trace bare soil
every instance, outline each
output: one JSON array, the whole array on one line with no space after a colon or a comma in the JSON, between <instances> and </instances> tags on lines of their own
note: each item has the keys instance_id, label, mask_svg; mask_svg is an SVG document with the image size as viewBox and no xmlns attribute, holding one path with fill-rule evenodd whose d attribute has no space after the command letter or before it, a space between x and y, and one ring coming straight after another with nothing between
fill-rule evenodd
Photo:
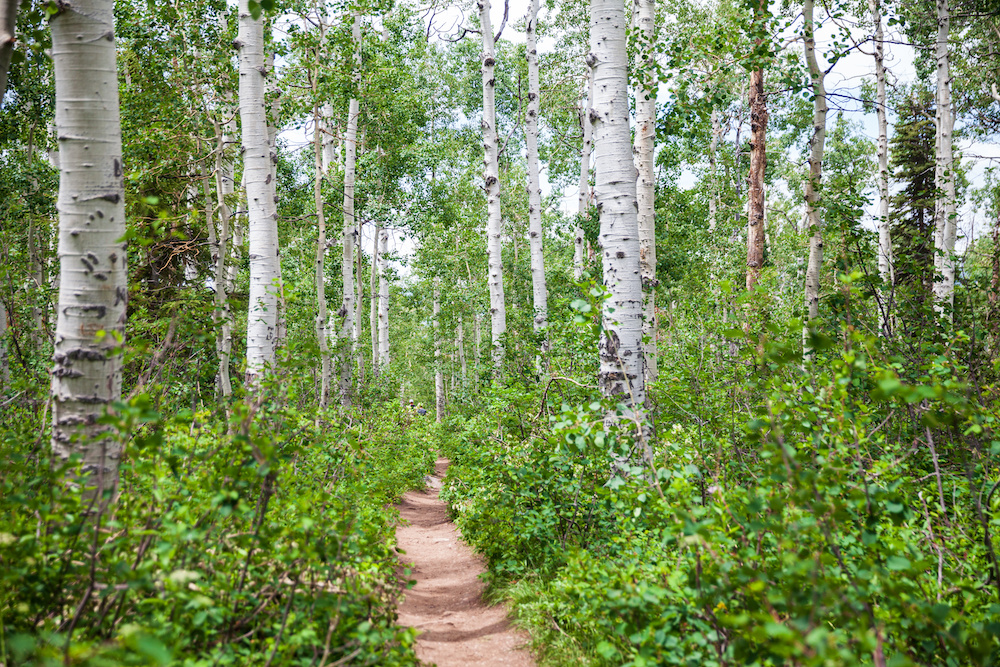
<instances>
[{"instance_id":1,"label":"bare soil","mask_svg":"<svg viewBox=\"0 0 1000 667\"><path fill-rule=\"evenodd\" d=\"M406 493L399 506L402 523L397 529L397 545L407 553L399 558L403 564L412 563L410 577L400 576L404 583L407 578L416 580L416 585L405 592L405 598L399 609L398 625L414 627L419 631L416 652L422 664L435 664L439 667L460 666L493 666L534 667L535 662L526 648L527 636L512 626L502 605L489 606L482 598L484 584L478 577L484 570L483 562L461 539L456 526L450 522L446 504L437 496L449 462L442 458L437 461L426 490Z\"/></svg>"}]
</instances>

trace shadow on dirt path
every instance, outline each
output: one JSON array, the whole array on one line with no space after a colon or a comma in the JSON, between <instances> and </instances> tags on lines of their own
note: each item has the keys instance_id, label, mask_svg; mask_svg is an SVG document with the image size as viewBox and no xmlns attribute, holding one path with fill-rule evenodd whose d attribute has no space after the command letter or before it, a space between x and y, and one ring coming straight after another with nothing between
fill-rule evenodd
<instances>
[{"instance_id":1,"label":"shadow on dirt path","mask_svg":"<svg viewBox=\"0 0 1000 667\"><path fill-rule=\"evenodd\" d=\"M478 577L484 570L484 564L460 538L457 528L450 522L446 505L438 496L449 461L442 458L437 460L426 490L406 493L399 505L401 524L397 529L397 545L407 553L399 557L402 563L412 562L410 578L416 580L416 585L405 593L405 598L399 609L398 625L414 627L419 631L416 652L422 662L440 667L489 665L520 667L534 667L534 661L526 648L527 636L510 625L504 606L489 606L482 599L484 584Z\"/></svg>"}]
</instances>

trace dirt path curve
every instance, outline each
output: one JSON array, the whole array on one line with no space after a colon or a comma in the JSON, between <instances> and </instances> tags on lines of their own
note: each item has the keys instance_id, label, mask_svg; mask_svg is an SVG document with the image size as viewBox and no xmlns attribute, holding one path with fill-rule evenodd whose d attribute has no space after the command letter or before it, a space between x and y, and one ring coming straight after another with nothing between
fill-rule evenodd
<instances>
[{"instance_id":1,"label":"dirt path curve","mask_svg":"<svg viewBox=\"0 0 1000 667\"><path fill-rule=\"evenodd\" d=\"M413 627L420 631L416 652L422 663L435 664L439 667L487 665L492 666L533 667L535 663L525 646L528 638L510 625L504 606L489 606L481 599L484 585L477 577L485 569L482 562L460 538L457 528L450 522L446 504L437 496L449 462L438 458L427 491L412 491L404 495L399 507L402 521L397 530L397 543L406 553L400 557L402 562L412 562L410 578L417 581L415 587L405 592L405 599L399 609L398 625Z\"/></svg>"}]
</instances>

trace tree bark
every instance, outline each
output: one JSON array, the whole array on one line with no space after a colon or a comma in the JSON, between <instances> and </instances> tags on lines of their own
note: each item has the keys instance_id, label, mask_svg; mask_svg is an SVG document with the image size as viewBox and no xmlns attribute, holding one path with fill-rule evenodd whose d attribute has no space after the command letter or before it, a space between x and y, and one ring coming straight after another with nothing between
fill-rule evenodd
<instances>
[{"instance_id":1,"label":"tree bark","mask_svg":"<svg viewBox=\"0 0 1000 667\"><path fill-rule=\"evenodd\" d=\"M501 239L502 227L499 170L499 151L497 133L495 105L495 42L490 17L490 0L480 0L478 5L480 14L483 47L482 62L483 108L482 130L485 153L484 162L484 184L487 200L488 216L487 233L488 283L490 299L492 354L494 366L497 373L501 369L504 357L502 338L506 331L506 313Z\"/></svg>"},{"instance_id":2,"label":"tree bark","mask_svg":"<svg viewBox=\"0 0 1000 667\"><path fill-rule=\"evenodd\" d=\"M5 390L10 386L10 378L8 354L8 346L9 318L5 303L0 299L0 391Z\"/></svg>"},{"instance_id":3,"label":"tree bark","mask_svg":"<svg viewBox=\"0 0 1000 667\"><path fill-rule=\"evenodd\" d=\"M526 55L528 71L528 100L525 126L528 175L528 203L530 260L534 314L533 327L536 334L541 337L540 354L545 355L549 347L547 335L547 291L543 250L543 237L538 146L538 118L540 107L540 93L537 48L537 18L540 0L532 0L526 28ZM542 373L546 364L543 356L537 360L538 371Z\"/></svg>"},{"instance_id":4,"label":"tree bark","mask_svg":"<svg viewBox=\"0 0 1000 667\"><path fill-rule=\"evenodd\" d=\"M889 213L890 201L888 161L889 157L887 119L886 75L884 63L884 39L882 23L882 9L881 0L869 0L874 26L874 55L876 74L876 110L879 135L878 139L877 156L878 161L877 184L879 195L878 237L879 243L878 267L882 282L881 296L882 320L882 333L887 336L891 331L891 306L886 296L892 293L894 286L894 275Z\"/></svg>"},{"instance_id":5,"label":"tree bark","mask_svg":"<svg viewBox=\"0 0 1000 667\"><path fill-rule=\"evenodd\" d=\"M322 116L318 103L314 103L313 115L314 125L314 201L317 219L317 241L315 257L315 283L317 306L315 323L316 333L321 359L319 407L324 410L329 406L331 379L331 358L329 344L329 333L327 327L328 318L325 287L325 259L327 242L326 235L325 209L322 190L324 168L323 161L323 136L321 128ZM318 57L312 84L314 96L318 94L318 83L316 79L319 71Z\"/></svg>"},{"instance_id":6,"label":"tree bark","mask_svg":"<svg viewBox=\"0 0 1000 667\"><path fill-rule=\"evenodd\" d=\"M379 236L379 251L378 255L379 279L379 364L382 369L388 368L390 363L389 325L389 283L387 271L388 267L388 245L389 233L387 229L382 229Z\"/></svg>"},{"instance_id":7,"label":"tree bark","mask_svg":"<svg viewBox=\"0 0 1000 667\"><path fill-rule=\"evenodd\" d=\"M440 334L440 311L441 313L439 279L435 277L433 289L433 323L434 345L435 392L436 421L440 423L443 418L445 403L445 393Z\"/></svg>"},{"instance_id":8,"label":"tree bark","mask_svg":"<svg viewBox=\"0 0 1000 667\"><path fill-rule=\"evenodd\" d=\"M125 209L113 0L73 0L61 3L50 19L56 95L56 125L60 151L60 182L58 195L60 280L51 389L53 417L52 449L62 461L75 454L81 457L84 485L97 487L91 497L111 499L116 488L121 447L97 421L121 395L121 346L124 342L127 299L126 246L119 241L125 235Z\"/></svg>"},{"instance_id":9,"label":"tree bark","mask_svg":"<svg viewBox=\"0 0 1000 667\"><path fill-rule=\"evenodd\" d=\"M936 0L936 10L938 29L936 45L937 80L936 103L936 137L935 184L939 195L935 203L935 279L933 288L937 310L950 318L954 299L955 267L954 255L957 232L956 184L955 179L953 145L954 113L952 107L949 39L950 35L950 6L948 0Z\"/></svg>"},{"instance_id":10,"label":"tree bark","mask_svg":"<svg viewBox=\"0 0 1000 667\"><path fill-rule=\"evenodd\" d=\"M354 202L357 149L358 119L360 111L356 90L350 99L345 139L345 161L343 206L344 218L342 237L342 305L338 315L343 318L339 334L341 349L340 380L339 390L342 406L347 407L352 406L352 378L354 349L356 345L354 321L355 317L354 250L357 240L357 228ZM354 45L353 65L355 70L353 78L355 87L360 85L361 49L360 13L354 12L351 37Z\"/></svg>"},{"instance_id":11,"label":"tree bark","mask_svg":"<svg viewBox=\"0 0 1000 667\"><path fill-rule=\"evenodd\" d=\"M233 194L235 188L232 162L226 151L228 145L233 142L233 119L226 119L223 123L215 122L215 129L217 145L215 170L217 206L220 225L220 230L217 240L217 246L213 249L215 290L214 295L214 317L218 332L216 342L218 365L216 383L219 395L226 400L232 395L230 368L232 337L232 316L228 298L232 288L232 262L227 266L226 257L231 251L231 221L232 217L227 199Z\"/></svg>"},{"instance_id":12,"label":"tree bark","mask_svg":"<svg viewBox=\"0 0 1000 667\"><path fill-rule=\"evenodd\" d=\"M717 225L718 205L718 197L719 193L717 167L717 152L719 139L722 134L722 130L721 123L717 109L713 106L711 114L711 123L712 133L709 148L709 164L710 168L709 175L710 180L709 187L709 232L713 233Z\"/></svg>"},{"instance_id":13,"label":"tree bark","mask_svg":"<svg viewBox=\"0 0 1000 667\"><path fill-rule=\"evenodd\" d=\"M587 63L587 94L586 101L580 105L580 122L582 130L582 141L578 198L577 222L574 233L574 278L578 281L582 280L585 249L585 237L581 222L587 217L590 204L590 181L591 157L593 140L592 125L590 118L593 109L594 89L593 69Z\"/></svg>"},{"instance_id":14,"label":"tree bark","mask_svg":"<svg viewBox=\"0 0 1000 667\"><path fill-rule=\"evenodd\" d=\"M242 146L247 200L250 271L249 312L247 330L247 385L254 388L263 373L274 363L278 332L279 288L280 272L277 225L276 193L272 167L276 155L269 139L265 97L267 71L264 64L263 18L252 19L247 0L240 0L237 44L239 51L239 100L242 131Z\"/></svg>"},{"instance_id":15,"label":"tree bark","mask_svg":"<svg viewBox=\"0 0 1000 667\"><path fill-rule=\"evenodd\" d=\"M820 204L822 177L822 165L825 146L827 103L823 72L819 67L816 54L814 12L814 0L804 0L803 4L805 57L809 71L814 102L813 133L810 141L809 174L803 186L807 220L806 227L810 236L808 260L805 281L805 304L808 320L813 320L819 316L819 300L823 251L823 222ZM804 330L804 340L807 340L808 324Z\"/></svg>"},{"instance_id":16,"label":"tree bark","mask_svg":"<svg viewBox=\"0 0 1000 667\"><path fill-rule=\"evenodd\" d=\"M376 223L375 232L373 238L373 251L371 257L370 283L369 288L370 297L369 320L371 345L372 373L373 377L378 377L380 372L379 351L378 316L379 297L378 278L379 273L378 268L379 242L382 231L381 223Z\"/></svg>"},{"instance_id":17,"label":"tree bark","mask_svg":"<svg viewBox=\"0 0 1000 667\"><path fill-rule=\"evenodd\" d=\"M751 140L750 168L748 182L749 193L746 290L751 292L758 282L763 264L764 247L765 197L764 181L766 166L766 133L768 118L764 88L764 71L762 66L751 72L748 98L750 110ZM755 22L763 22L766 10L766 1L762 0L755 12ZM757 39L756 42L759 47L763 39Z\"/></svg>"},{"instance_id":18,"label":"tree bark","mask_svg":"<svg viewBox=\"0 0 1000 667\"><path fill-rule=\"evenodd\" d=\"M653 52L655 40L655 0L634 0L633 18L639 33L635 64L641 82L635 93L636 124L634 150L635 164L638 172L637 189L637 212L640 249L640 263L644 300L643 333L646 376L647 383L657 380L657 358L655 292L658 282L656 275L654 152L655 148L655 134L656 78Z\"/></svg>"},{"instance_id":19,"label":"tree bark","mask_svg":"<svg viewBox=\"0 0 1000 667\"><path fill-rule=\"evenodd\" d=\"M600 215L600 244L603 255L603 282L608 295L603 304L604 332L599 341L600 361L598 383L603 395L621 400L627 407L631 417L641 412L645 402L645 367L642 340L643 302L636 202L636 170L633 162L628 113L626 22L622 0L591 0L590 28L591 62L594 72L595 94L592 118L595 146L595 196Z\"/></svg>"},{"instance_id":20,"label":"tree bark","mask_svg":"<svg viewBox=\"0 0 1000 667\"><path fill-rule=\"evenodd\" d=\"M358 221L357 229L356 266L356 283L357 293L355 302L356 306L354 339L359 382L363 385L365 381L365 368L364 347L361 343L363 330L364 300L364 284L362 277L364 273L363 266L363 222Z\"/></svg>"}]
</instances>

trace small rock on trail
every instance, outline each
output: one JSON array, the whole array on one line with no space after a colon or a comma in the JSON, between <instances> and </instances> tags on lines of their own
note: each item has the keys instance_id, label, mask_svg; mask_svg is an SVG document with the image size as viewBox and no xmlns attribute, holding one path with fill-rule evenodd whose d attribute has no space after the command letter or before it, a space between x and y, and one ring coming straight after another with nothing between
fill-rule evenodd
<instances>
[{"instance_id":1,"label":"small rock on trail","mask_svg":"<svg viewBox=\"0 0 1000 667\"><path fill-rule=\"evenodd\" d=\"M482 598L484 584L478 577L484 570L484 564L460 538L457 528L450 522L446 504L437 496L449 461L442 458L437 460L434 475L427 478L427 490L407 492L399 505L401 524L397 529L397 546L406 552L400 561L412 563L409 579L416 579L416 585L407 591L399 610L398 625L413 627L419 631L416 652L422 663L443 667L458 666L491 666L534 667L535 662L525 647L527 636L512 626L502 605L488 606Z\"/></svg>"}]
</instances>

